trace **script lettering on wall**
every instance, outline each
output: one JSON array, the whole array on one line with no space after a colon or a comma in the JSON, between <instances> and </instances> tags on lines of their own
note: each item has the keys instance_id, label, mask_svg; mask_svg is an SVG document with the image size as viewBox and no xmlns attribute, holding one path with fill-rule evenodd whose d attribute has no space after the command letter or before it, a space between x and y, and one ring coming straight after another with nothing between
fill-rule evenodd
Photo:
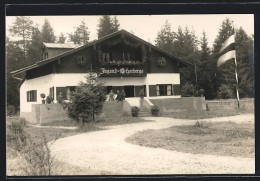
<instances>
[{"instance_id":1,"label":"script lettering on wall","mask_svg":"<svg viewBox=\"0 0 260 181\"><path fill-rule=\"evenodd\" d=\"M108 77L123 76L131 77L132 75L133 77L140 76L144 76L144 69L142 68L127 68L123 67L117 68L118 67L112 68L107 68L103 67L101 68L100 69L100 76L104 77Z\"/></svg>"}]
</instances>

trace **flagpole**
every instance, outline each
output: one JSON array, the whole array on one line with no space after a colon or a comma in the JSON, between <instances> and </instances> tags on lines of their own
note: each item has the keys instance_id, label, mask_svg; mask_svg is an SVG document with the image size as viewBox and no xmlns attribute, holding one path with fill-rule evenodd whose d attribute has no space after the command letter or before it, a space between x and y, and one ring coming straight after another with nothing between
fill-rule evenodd
<instances>
[{"instance_id":1,"label":"flagpole","mask_svg":"<svg viewBox=\"0 0 260 181\"><path fill-rule=\"evenodd\" d=\"M238 88L239 90L238 85L238 81L237 68L237 61L235 56L235 69L236 83L236 88L237 98L237 102L238 110L240 108L239 97L239 93Z\"/></svg>"},{"instance_id":2,"label":"flagpole","mask_svg":"<svg viewBox=\"0 0 260 181\"><path fill-rule=\"evenodd\" d=\"M239 110L240 108L239 96L239 92L238 89L239 91L238 81L237 66L237 62L236 55L235 56L235 60L234 58L235 64L235 71L236 83L236 87L237 101L237 106ZM235 36L235 29L233 24L233 32Z\"/></svg>"},{"instance_id":3,"label":"flagpole","mask_svg":"<svg viewBox=\"0 0 260 181\"><path fill-rule=\"evenodd\" d=\"M197 94L199 94L198 86L197 73L197 69L195 59L194 60L194 66L195 64L194 68L195 74L196 86L197 90Z\"/></svg>"}]
</instances>

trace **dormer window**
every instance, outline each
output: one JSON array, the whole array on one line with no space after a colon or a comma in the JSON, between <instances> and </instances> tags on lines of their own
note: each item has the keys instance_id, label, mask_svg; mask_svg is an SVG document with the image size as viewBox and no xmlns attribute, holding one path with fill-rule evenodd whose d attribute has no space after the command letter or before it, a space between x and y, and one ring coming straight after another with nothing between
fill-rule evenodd
<instances>
[{"instance_id":1,"label":"dormer window","mask_svg":"<svg viewBox=\"0 0 260 181\"><path fill-rule=\"evenodd\" d=\"M44 53L44 59L48 59L48 52L46 53Z\"/></svg>"}]
</instances>

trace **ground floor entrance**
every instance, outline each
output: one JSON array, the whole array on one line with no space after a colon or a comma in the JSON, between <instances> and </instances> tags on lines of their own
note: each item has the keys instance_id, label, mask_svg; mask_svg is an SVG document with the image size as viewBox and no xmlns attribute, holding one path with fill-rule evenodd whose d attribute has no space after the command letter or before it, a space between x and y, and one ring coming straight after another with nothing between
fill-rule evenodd
<instances>
[{"instance_id":1,"label":"ground floor entrance","mask_svg":"<svg viewBox=\"0 0 260 181\"><path fill-rule=\"evenodd\" d=\"M111 90L116 94L119 92L123 92L121 91L124 90L126 95L126 98L131 97L139 97L140 95L139 96L141 89L144 89L144 93L145 95L143 96L146 96L146 86L144 85L137 86L133 85L126 85L124 86L106 86L106 90L107 94L109 94Z\"/></svg>"}]
</instances>

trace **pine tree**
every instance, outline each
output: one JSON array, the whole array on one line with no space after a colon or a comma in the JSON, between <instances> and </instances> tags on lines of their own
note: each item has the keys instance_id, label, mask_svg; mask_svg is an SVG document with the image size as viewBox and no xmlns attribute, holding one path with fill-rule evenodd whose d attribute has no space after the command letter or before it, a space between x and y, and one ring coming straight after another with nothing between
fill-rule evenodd
<instances>
[{"instance_id":1,"label":"pine tree","mask_svg":"<svg viewBox=\"0 0 260 181\"><path fill-rule=\"evenodd\" d=\"M77 27L76 28L75 32L72 34L73 33L69 34L68 33L70 40L71 41L75 43L73 44L87 44L89 39L89 33L88 28L83 20L82 22L81 20L81 24Z\"/></svg>"},{"instance_id":2,"label":"pine tree","mask_svg":"<svg viewBox=\"0 0 260 181\"><path fill-rule=\"evenodd\" d=\"M109 34L110 34L119 30L119 27L120 25L116 17L113 18L115 19L111 19L111 17L109 15L105 15L103 16L99 19L98 30L97 28L98 34L98 38L101 38Z\"/></svg>"},{"instance_id":3,"label":"pine tree","mask_svg":"<svg viewBox=\"0 0 260 181\"><path fill-rule=\"evenodd\" d=\"M236 41L236 50L237 66L239 85L239 91L240 97L249 97L253 90L254 86L252 80L252 78L250 78L250 55L253 50L252 41L252 40L241 27L240 28L236 30L235 43Z\"/></svg>"},{"instance_id":4,"label":"pine tree","mask_svg":"<svg viewBox=\"0 0 260 181\"><path fill-rule=\"evenodd\" d=\"M113 26L114 30L114 31L118 31L120 26L119 20L118 22L116 15L115 17L114 15L113 24L114 28Z\"/></svg>"},{"instance_id":5,"label":"pine tree","mask_svg":"<svg viewBox=\"0 0 260 181\"><path fill-rule=\"evenodd\" d=\"M43 42L50 43L54 43L56 38L54 34L54 31L52 27L51 26L50 22L49 22L47 18L46 20L45 18L44 23L42 27L41 36Z\"/></svg>"},{"instance_id":6,"label":"pine tree","mask_svg":"<svg viewBox=\"0 0 260 181\"><path fill-rule=\"evenodd\" d=\"M27 55L28 43L30 40L30 39L32 32L32 27L33 21L28 17L23 16L20 16L16 17L15 21L11 27L10 26L9 31L13 37L15 37L19 39L17 42L20 43L21 46L23 50L24 57L28 56Z\"/></svg>"},{"instance_id":7,"label":"pine tree","mask_svg":"<svg viewBox=\"0 0 260 181\"><path fill-rule=\"evenodd\" d=\"M66 39L65 35L61 32L60 37L59 35L58 43L65 43Z\"/></svg>"},{"instance_id":8,"label":"pine tree","mask_svg":"<svg viewBox=\"0 0 260 181\"><path fill-rule=\"evenodd\" d=\"M41 37L41 33L38 27L38 25L36 25L36 26L32 28L32 34L30 44L28 46L28 57L25 65L24 66L36 63L36 62L41 60L42 53L41 49L42 41Z\"/></svg>"},{"instance_id":9,"label":"pine tree","mask_svg":"<svg viewBox=\"0 0 260 181\"><path fill-rule=\"evenodd\" d=\"M177 32L173 32L171 29L171 25L170 25L167 20L158 33L155 42L156 42L156 46L174 55L179 58L192 64L197 66L199 57L198 47L198 43L199 43L195 34L193 31L191 31L186 27L184 31L183 31L182 27L179 26ZM196 80L196 76L194 66L185 66L180 68L181 85L184 85L188 84L194 87L195 85L196 89L198 89ZM185 94L184 92L183 95Z\"/></svg>"},{"instance_id":10,"label":"pine tree","mask_svg":"<svg viewBox=\"0 0 260 181\"><path fill-rule=\"evenodd\" d=\"M171 26L168 21L167 19L165 23L161 28L161 29L157 34L157 36L155 42L156 43L155 45L159 48L172 54L173 52L174 35L174 32L172 32L171 27Z\"/></svg>"},{"instance_id":11,"label":"pine tree","mask_svg":"<svg viewBox=\"0 0 260 181\"><path fill-rule=\"evenodd\" d=\"M13 78L12 77L10 73L10 72L18 69L23 67L25 61L23 49L20 46L18 42L14 41L10 41L10 40L7 36L6 41L6 61L7 65L6 68L7 92L7 104L15 106L16 110L19 105L19 91L18 84L19 86L19 81Z\"/></svg>"},{"instance_id":12,"label":"pine tree","mask_svg":"<svg viewBox=\"0 0 260 181\"><path fill-rule=\"evenodd\" d=\"M206 34L203 30L203 32L200 44L201 46L200 54L200 58L198 62L198 67L197 71L198 75L198 79L199 89L203 89L204 91L204 95L206 99L213 99L217 96L216 95L214 88L214 84L215 78L213 71L211 70L209 65L211 61L211 52L209 46L208 48L208 43Z\"/></svg>"},{"instance_id":13,"label":"pine tree","mask_svg":"<svg viewBox=\"0 0 260 181\"><path fill-rule=\"evenodd\" d=\"M217 65L217 61L219 57L219 53L223 43L228 38L234 33L232 21L230 19L226 18L222 23L217 36L213 44L213 52L212 56L213 60L211 65L211 69L215 72L216 77L215 86L215 92L219 91L221 86L221 85L225 85L230 89L235 91L235 87L234 87L236 83L235 76L235 66L234 61L229 61L217 68L216 65Z\"/></svg>"},{"instance_id":14,"label":"pine tree","mask_svg":"<svg viewBox=\"0 0 260 181\"><path fill-rule=\"evenodd\" d=\"M198 42L197 37L196 37L194 32L189 30L187 26L184 31L179 26L178 31L176 34L176 39L174 42L173 48L174 50L174 54L179 58L183 60L192 64L194 65L192 66L181 67L180 69L181 85L183 85L188 82L196 86L198 92L198 88L196 78L196 73L194 72L197 72L196 68L198 63L199 57L198 46Z\"/></svg>"}]
</instances>

